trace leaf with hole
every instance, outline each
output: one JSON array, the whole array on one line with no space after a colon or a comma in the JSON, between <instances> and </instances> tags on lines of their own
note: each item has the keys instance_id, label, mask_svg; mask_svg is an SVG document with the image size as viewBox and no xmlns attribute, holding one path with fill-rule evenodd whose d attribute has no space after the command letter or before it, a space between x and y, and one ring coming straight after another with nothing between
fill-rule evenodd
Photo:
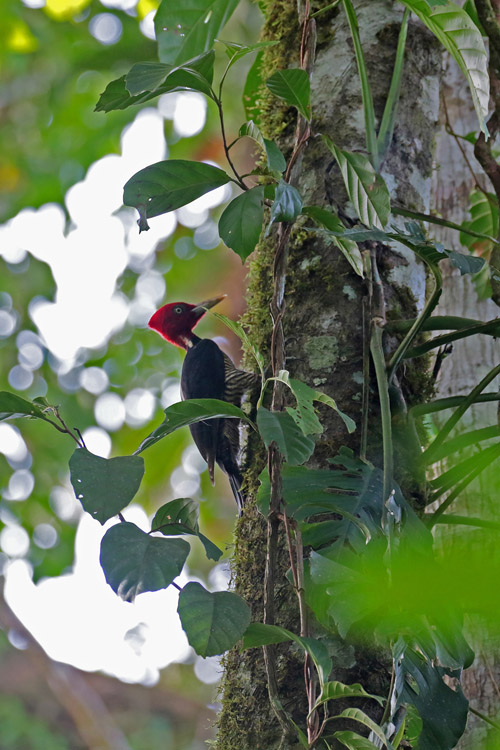
<instances>
[{"instance_id":1,"label":"leaf with hole","mask_svg":"<svg viewBox=\"0 0 500 750\"><path fill-rule=\"evenodd\" d=\"M198 536L204 547L208 558L217 561L222 555L222 551L204 535L200 532L198 523L199 513L199 503L189 498L178 498L165 504L158 509L153 519L151 529L152 532L158 531L165 536L174 536L186 534Z\"/></svg>"},{"instance_id":2,"label":"leaf with hole","mask_svg":"<svg viewBox=\"0 0 500 750\"><path fill-rule=\"evenodd\" d=\"M304 435L291 416L285 412L269 411L261 406L257 412L257 426L267 448L274 440L286 461L291 465L301 464L308 460L314 450L315 441Z\"/></svg>"},{"instance_id":3,"label":"leaf with hole","mask_svg":"<svg viewBox=\"0 0 500 750\"><path fill-rule=\"evenodd\" d=\"M401 0L417 16L437 38L453 57L464 74L468 83L481 129L487 134L486 120L488 113L490 90L488 71L488 59L484 43L480 31L465 10L452 2L430 8L428 3L424 0Z\"/></svg>"},{"instance_id":4,"label":"leaf with hole","mask_svg":"<svg viewBox=\"0 0 500 750\"><path fill-rule=\"evenodd\" d=\"M219 34L233 13L238 4L238 0L185 0L181 3L173 3L169 0L162 0L156 13L154 22L157 42L159 59L164 63L179 65L210 50Z\"/></svg>"},{"instance_id":5,"label":"leaf with hole","mask_svg":"<svg viewBox=\"0 0 500 750\"><path fill-rule=\"evenodd\" d=\"M251 614L250 609L244 600L235 593L227 591L210 593L199 583L190 582L184 587L179 596L178 611L182 626L187 636L189 643L200 656L205 657L221 654L233 647L242 636L249 624Z\"/></svg>"},{"instance_id":6,"label":"leaf with hole","mask_svg":"<svg viewBox=\"0 0 500 750\"><path fill-rule=\"evenodd\" d=\"M154 537L144 532L132 523L125 522L114 525L106 533L101 541L100 562L108 584L124 601L133 601L138 594L149 591L156 591L168 587L181 572L190 550L190 546L185 540L160 538Z\"/></svg>"},{"instance_id":7,"label":"leaf with hole","mask_svg":"<svg viewBox=\"0 0 500 750\"><path fill-rule=\"evenodd\" d=\"M140 215L139 225L141 232L149 229L146 219L174 210L219 187L228 183L231 179L223 170L208 164L192 161L171 159L151 165L134 174L127 182L124 187L123 201L125 205L137 208Z\"/></svg>"},{"instance_id":8,"label":"leaf with hole","mask_svg":"<svg viewBox=\"0 0 500 750\"><path fill-rule=\"evenodd\" d=\"M219 418L237 418L242 419L255 428L254 424L240 408L227 402L217 399L190 399L170 405L165 410L166 417L163 423L144 439L135 453L140 453L177 429L208 419Z\"/></svg>"},{"instance_id":9,"label":"leaf with hole","mask_svg":"<svg viewBox=\"0 0 500 750\"><path fill-rule=\"evenodd\" d=\"M356 212L362 223L369 227L375 227L382 230L388 221L390 211L390 198L388 189L382 177L376 173L368 158L364 155L343 150L337 147L328 136L322 135L325 144L333 154L339 166L347 192Z\"/></svg>"},{"instance_id":10,"label":"leaf with hole","mask_svg":"<svg viewBox=\"0 0 500 750\"><path fill-rule=\"evenodd\" d=\"M244 262L256 247L261 233L264 217L264 186L257 186L246 191L232 200L226 207L219 220L219 234L224 243L238 254Z\"/></svg>"},{"instance_id":11,"label":"leaf with hole","mask_svg":"<svg viewBox=\"0 0 500 750\"><path fill-rule=\"evenodd\" d=\"M295 107L308 122L311 118L310 95L310 82L308 73L304 70L299 68L291 68L293 69L279 70L266 80L266 85L271 92L276 96L284 100L290 105Z\"/></svg>"},{"instance_id":12,"label":"leaf with hole","mask_svg":"<svg viewBox=\"0 0 500 750\"><path fill-rule=\"evenodd\" d=\"M138 456L125 456L108 459L97 456L93 454L85 448L76 448L69 461L70 479L77 498L81 503L85 511L102 524L125 508L131 501L139 489L144 472L144 460Z\"/></svg>"}]
</instances>

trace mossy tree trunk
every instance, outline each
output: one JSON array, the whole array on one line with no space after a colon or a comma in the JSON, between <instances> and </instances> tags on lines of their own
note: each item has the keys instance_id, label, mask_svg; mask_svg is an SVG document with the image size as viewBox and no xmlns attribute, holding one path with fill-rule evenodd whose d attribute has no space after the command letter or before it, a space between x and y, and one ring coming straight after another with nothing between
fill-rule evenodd
<instances>
[{"instance_id":1,"label":"mossy tree trunk","mask_svg":"<svg viewBox=\"0 0 500 750\"><path fill-rule=\"evenodd\" d=\"M350 436L336 413L326 409L321 418L324 428L311 463L323 468L344 444L359 454L366 325L370 325L366 285L334 245L299 223L293 228L288 247L288 264L286 273L284 326L286 366L291 374L333 396L341 409L357 421L358 429ZM313 119L312 132L293 180L306 205L330 206L354 218L340 175L319 134L326 134L341 148L366 153L364 120L359 80L349 27L341 6L318 15L316 53L311 73ZM429 211L434 138L439 114L441 51L435 40L419 22L410 22L401 96L393 142L382 168L393 202L415 211ZM294 738L282 742L282 731L269 701L265 664L261 648L242 652L235 649L226 657L217 750L268 750L299 746ZM266 556L266 522L251 501L267 458L258 450L252 454L247 478L251 497L237 528L233 570L235 589L251 604L254 620L263 620L263 586ZM381 118L390 83L403 8L389 0L364 0L355 2L377 118ZM391 248L373 243L368 249L382 281L387 317L410 318L423 308L426 292L425 267L404 247ZM248 311L245 319L254 340L264 353L269 353L271 334L270 304L273 287L273 259L276 246L276 231L263 241L251 266ZM355 648L339 639L330 643L335 665L332 679L361 683L368 691L387 695L390 677L390 659L371 644ZM299 66L300 28L295 0L278 0L267 4L264 38L281 40L279 45L269 48L264 57L264 80L277 69ZM304 661L301 653L288 645L277 648L276 673L280 701L303 728L307 708L304 686ZM297 598L286 576L289 560L283 531L280 537L279 569L275 571L275 623L299 633ZM290 155L296 126L295 112L262 90L263 134L277 140L285 155ZM401 379L400 395L409 403L428 394L433 386L424 369L409 365ZM373 381L369 392L370 436L367 457L380 464L381 452L377 389ZM410 488L418 505L419 487ZM395 342L388 339L385 346L393 348Z\"/></svg>"}]
</instances>

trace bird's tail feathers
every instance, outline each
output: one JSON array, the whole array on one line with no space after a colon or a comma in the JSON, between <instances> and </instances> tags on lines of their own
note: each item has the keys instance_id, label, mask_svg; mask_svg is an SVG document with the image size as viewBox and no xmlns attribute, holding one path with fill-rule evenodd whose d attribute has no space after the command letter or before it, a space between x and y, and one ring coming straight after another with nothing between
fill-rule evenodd
<instances>
[{"instance_id":1,"label":"bird's tail feathers","mask_svg":"<svg viewBox=\"0 0 500 750\"><path fill-rule=\"evenodd\" d=\"M238 507L238 513L241 517L245 502L245 498L241 492L241 479L234 474L228 474L229 482L234 496Z\"/></svg>"}]
</instances>

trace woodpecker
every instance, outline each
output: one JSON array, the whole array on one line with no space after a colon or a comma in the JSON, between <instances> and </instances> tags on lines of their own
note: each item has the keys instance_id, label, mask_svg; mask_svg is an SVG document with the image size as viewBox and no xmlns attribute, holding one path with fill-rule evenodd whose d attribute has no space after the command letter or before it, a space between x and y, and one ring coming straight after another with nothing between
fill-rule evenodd
<instances>
[{"instance_id":1,"label":"woodpecker","mask_svg":"<svg viewBox=\"0 0 500 750\"><path fill-rule=\"evenodd\" d=\"M240 406L244 394L253 388L259 380L259 375L238 369L227 355L210 339L202 339L193 333L193 329L208 310L223 300L226 294L205 301L197 305L180 302L169 303L160 308L150 319L148 325L170 343L186 350L181 376L181 399L215 398ZM196 446L208 465L210 480L214 485L214 466L215 462L227 474L240 514L244 504L244 498L241 492L242 474L238 463L239 443L239 420L232 418L216 418L190 425L190 430Z\"/></svg>"}]
</instances>

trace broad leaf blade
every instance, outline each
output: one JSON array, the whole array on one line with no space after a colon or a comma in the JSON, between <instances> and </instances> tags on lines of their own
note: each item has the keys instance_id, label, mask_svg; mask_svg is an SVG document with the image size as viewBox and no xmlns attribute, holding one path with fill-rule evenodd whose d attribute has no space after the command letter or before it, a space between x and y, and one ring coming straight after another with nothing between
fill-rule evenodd
<instances>
[{"instance_id":1,"label":"broad leaf blade","mask_svg":"<svg viewBox=\"0 0 500 750\"><path fill-rule=\"evenodd\" d=\"M489 93L488 59L481 33L466 11L452 2L430 8L428 3L423 0L402 0L406 6L416 14L451 54L463 72L469 85L474 105L481 129L487 134L486 119L488 115Z\"/></svg>"},{"instance_id":2,"label":"broad leaf blade","mask_svg":"<svg viewBox=\"0 0 500 750\"><path fill-rule=\"evenodd\" d=\"M281 179L276 188L274 201L271 208L270 226L275 222L293 222L302 211L302 200L300 194L296 188Z\"/></svg>"},{"instance_id":3,"label":"broad leaf blade","mask_svg":"<svg viewBox=\"0 0 500 750\"><path fill-rule=\"evenodd\" d=\"M154 444L167 435L182 427L208 419L219 418L240 418L253 426L252 422L241 409L227 402L216 399L191 399L171 405L165 409L166 418L163 423L148 436L144 440L136 452L139 453Z\"/></svg>"},{"instance_id":4,"label":"broad leaf blade","mask_svg":"<svg viewBox=\"0 0 500 750\"><path fill-rule=\"evenodd\" d=\"M138 490L144 473L144 460L138 456L127 456L108 459L94 455L85 448L77 448L71 457L69 463L71 481L76 496L80 501L85 511L102 524L118 513L130 503Z\"/></svg>"},{"instance_id":5,"label":"broad leaf blade","mask_svg":"<svg viewBox=\"0 0 500 750\"><path fill-rule=\"evenodd\" d=\"M185 205L208 192L229 182L231 178L222 170L206 163L183 160L168 160L153 164L139 171L125 184L123 200L125 205L136 207L140 214L140 226L142 230L149 229L146 219L168 212Z\"/></svg>"},{"instance_id":6,"label":"broad leaf blade","mask_svg":"<svg viewBox=\"0 0 500 750\"><path fill-rule=\"evenodd\" d=\"M159 57L162 62L180 65L192 58L210 50L216 38L231 16L238 4L238 0L185 0L181 3L174 3L169 0L162 0L155 17L155 28Z\"/></svg>"},{"instance_id":7,"label":"broad leaf blade","mask_svg":"<svg viewBox=\"0 0 500 750\"><path fill-rule=\"evenodd\" d=\"M278 70L266 81L266 85L275 96L284 100L289 104L297 108L297 109L308 122L311 118L310 97L310 85L309 76L305 70L298 68L283 70Z\"/></svg>"},{"instance_id":8,"label":"broad leaf blade","mask_svg":"<svg viewBox=\"0 0 500 750\"><path fill-rule=\"evenodd\" d=\"M250 253L255 249L261 233L264 216L264 186L258 186L244 192L231 201L225 209L219 220L219 234L225 244L236 252L244 262Z\"/></svg>"},{"instance_id":9,"label":"broad leaf blade","mask_svg":"<svg viewBox=\"0 0 500 750\"><path fill-rule=\"evenodd\" d=\"M337 147L327 136L323 136L323 140L335 157L340 168L347 192L362 223L369 227L375 227L382 230L387 222L390 212L390 197L386 184L380 175L375 172L368 158L361 154L345 151Z\"/></svg>"},{"instance_id":10,"label":"broad leaf blade","mask_svg":"<svg viewBox=\"0 0 500 750\"><path fill-rule=\"evenodd\" d=\"M331 700L343 699L351 697L356 698L371 698L375 700L382 706L385 699L380 696L374 695L367 692L365 690L359 683L348 685L338 681L331 681L324 684L321 694L316 703L316 707Z\"/></svg>"},{"instance_id":11,"label":"broad leaf blade","mask_svg":"<svg viewBox=\"0 0 500 750\"><path fill-rule=\"evenodd\" d=\"M6 391L0 391L0 421L8 419L24 417L35 417L46 420L45 415L38 405L21 397L16 394Z\"/></svg>"},{"instance_id":12,"label":"broad leaf blade","mask_svg":"<svg viewBox=\"0 0 500 750\"><path fill-rule=\"evenodd\" d=\"M106 580L113 590L124 600L131 601L140 593L166 588L180 573L190 550L189 543L180 539L168 539L152 537L141 530L134 524L126 522L114 525L106 533L101 542L100 562L105 574Z\"/></svg>"},{"instance_id":13,"label":"broad leaf blade","mask_svg":"<svg viewBox=\"0 0 500 750\"><path fill-rule=\"evenodd\" d=\"M206 590L201 584L192 582L187 584L179 595L178 611L183 629L186 633L190 644L198 654L204 657L221 654L233 647L242 636L250 622L250 609L243 599L234 593L226 591L212 593Z\"/></svg>"},{"instance_id":14,"label":"broad leaf blade","mask_svg":"<svg viewBox=\"0 0 500 750\"><path fill-rule=\"evenodd\" d=\"M288 464L295 465L301 464L308 460L314 450L315 441L305 435L288 413L284 412L272 412L260 406L257 413L257 426L267 448L274 440Z\"/></svg>"}]
</instances>

